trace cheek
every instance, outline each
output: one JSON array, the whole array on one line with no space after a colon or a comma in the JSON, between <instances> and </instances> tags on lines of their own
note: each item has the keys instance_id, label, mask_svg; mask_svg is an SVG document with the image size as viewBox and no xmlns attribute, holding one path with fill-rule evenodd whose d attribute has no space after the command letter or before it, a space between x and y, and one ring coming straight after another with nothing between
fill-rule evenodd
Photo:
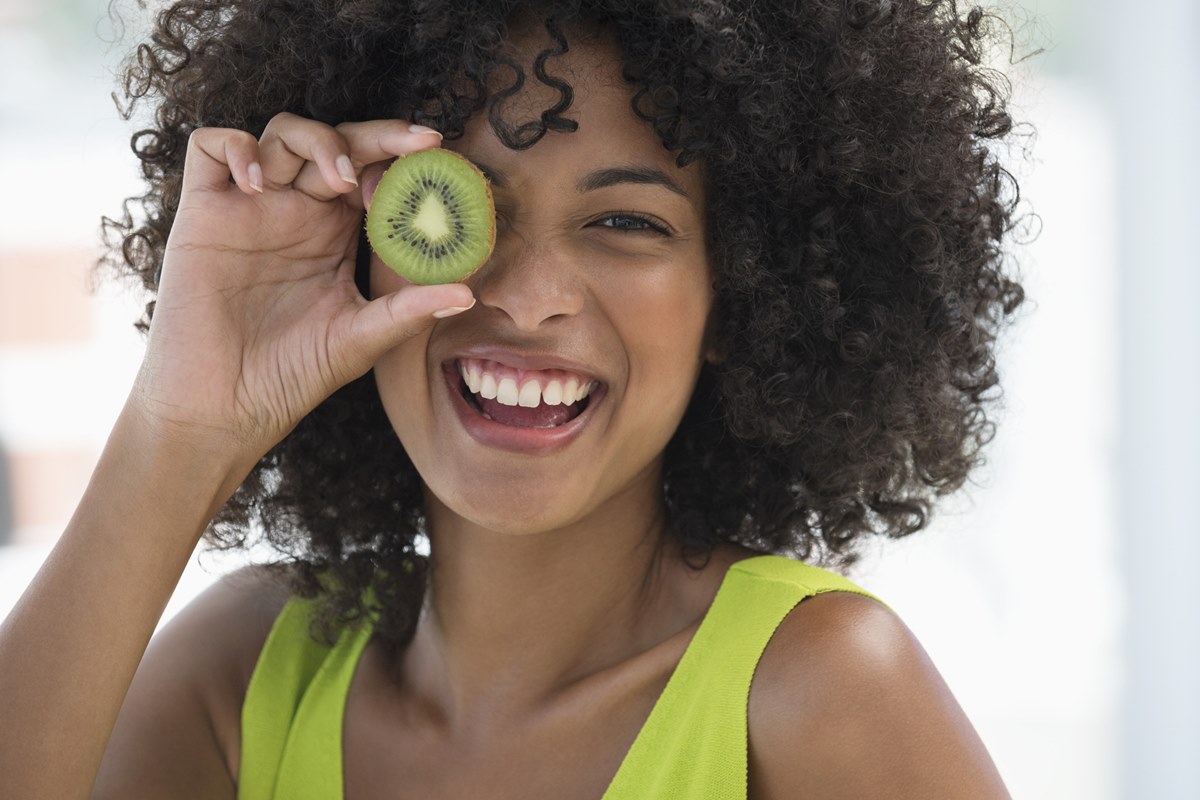
<instances>
[{"instance_id":1,"label":"cheek","mask_svg":"<svg viewBox=\"0 0 1200 800\"><path fill-rule=\"evenodd\" d=\"M428 342L432 329L427 329L418 335L403 342L397 347L385 354L375 366L378 374L387 376L390 385L401 384L415 386L419 383L424 386L425 356ZM382 263L376 255L372 252L369 287L371 299L392 293L412 284Z\"/></svg>"},{"instance_id":2,"label":"cheek","mask_svg":"<svg viewBox=\"0 0 1200 800\"><path fill-rule=\"evenodd\" d=\"M630 389L665 412L662 419L674 429L690 398L704 356L705 336L713 298L706 273L683 280L646 281L630 291L621 293L613 307L613 313L620 315L618 325L623 332L630 363Z\"/></svg>"},{"instance_id":3,"label":"cheek","mask_svg":"<svg viewBox=\"0 0 1200 800\"><path fill-rule=\"evenodd\" d=\"M700 353L712 303L712 292L707 271L677 270L683 274L647 275L645 279L632 283L619 294L616 308L627 325L636 326L647 336L651 347L668 351L677 357L683 353Z\"/></svg>"},{"instance_id":4,"label":"cheek","mask_svg":"<svg viewBox=\"0 0 1200 800\"><path fill-rule=\"evenodd\" d=\"M393 428L405 449L412 456L422 448L420 432L425 428L417 421L427 417L430 408L425 371L423 346L419 351L412 347L413 339L381 356L374 368L374 377L381 402Z\"/></svg>"},{"instance_id":5,"label":"cheek","mask_svg":"<svg viewBox=\"0 0 1200 800\"><path fill-rule=\"evenodd\" d=\"M382 356L375 364L373 370L380 399L393 427L410 456L422 448L421 432L429 427L418 420L428 419L432 404L427 376L426 358L431 329L408 339ZM409 283L384 265L372 254L370 281L371 297L376 297L396 291Z\"/></svg>"}]
</instances>

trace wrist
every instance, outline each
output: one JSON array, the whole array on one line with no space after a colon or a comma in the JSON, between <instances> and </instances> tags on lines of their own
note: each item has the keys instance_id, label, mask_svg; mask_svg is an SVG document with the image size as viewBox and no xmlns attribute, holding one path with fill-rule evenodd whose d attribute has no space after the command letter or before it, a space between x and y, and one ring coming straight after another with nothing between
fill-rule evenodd
<instances>
[{"instance_id":1,"label":"wrist","mask_svg":"<svg viewBox=\"0 0 1200 800\"><path fill-rule=\"evenodd\" d=\"M170 420L148 411L135 395L131 395L118 417L101 459L100 467L106 466L106 461L129 479L131 491L172 504L185 503L195 506L194 512L202 514L205 526L234 492L262 455L241 441L231 432L214 426Z\"/></svg>"}]
</instances>

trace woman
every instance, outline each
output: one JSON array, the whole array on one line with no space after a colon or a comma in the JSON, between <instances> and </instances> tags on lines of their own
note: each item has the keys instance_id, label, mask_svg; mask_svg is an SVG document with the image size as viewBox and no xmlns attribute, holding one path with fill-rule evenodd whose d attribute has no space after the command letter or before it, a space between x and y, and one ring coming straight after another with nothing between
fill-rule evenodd
<instances>
[{"instance_id":1,"label":"woman","mask_svg":"<svg viewBox=\"0 0 1200 800\"><path fill-rule=\"evenodd\" d=\"M663 9L504 4L402 7L368 2L183 2L166 10L126 76L131 98L156 98L155 124L134 139L149 185L141 216L108 223L121 244L119 265L153 292L146 359L82 502L61 542L1 632L0 795L28 797L837 797L1006 797L1003 786L978 738L912 635L888 609L839 577L771 552L845 565L869 534L904 535L923 527L933 499L961 485L991 431L981 404L997 380L989 346L1022 292L1003 271L999 245L1011 224L1016 192L986 146L1010 130L1001 92L980 64L985 17L939 3L665 4ZM360 240L362 216L387 161L442 145L480 164L494 185L499 233L492 259L464 284L416 287L397 277ZM246 569L219 582L148 643L184 565L207 527L217 543L242 545L256 525L287 556L278 567ZM539 391L534 413L470 388L471 371ZM541 414L552 381L589 387L587 397Z\"/></svg>"}]
</instances>

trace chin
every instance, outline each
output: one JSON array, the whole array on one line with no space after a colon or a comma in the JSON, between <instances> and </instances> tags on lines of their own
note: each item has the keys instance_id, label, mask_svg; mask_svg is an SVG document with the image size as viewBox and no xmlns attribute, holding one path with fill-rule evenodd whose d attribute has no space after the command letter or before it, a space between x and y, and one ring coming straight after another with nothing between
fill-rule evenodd
<instances>
[{"instance_id":1,"label":"chin","mask_svg":"<svg viewBox=\"0 0 1200 800\"><path fill-rule=\"evenodd\" d=\"M586 516L589 509L582 504L569 505L564 501L581 495L571 488L562 486L548 487L545 478L530 478L524 481L515 480L510 472L490 487L486 479L472 481L469 485L442 491L426 486L450 524L455 520L499 534L517 536L532 535L564 528Z\"/></svg>"}]
</instances>

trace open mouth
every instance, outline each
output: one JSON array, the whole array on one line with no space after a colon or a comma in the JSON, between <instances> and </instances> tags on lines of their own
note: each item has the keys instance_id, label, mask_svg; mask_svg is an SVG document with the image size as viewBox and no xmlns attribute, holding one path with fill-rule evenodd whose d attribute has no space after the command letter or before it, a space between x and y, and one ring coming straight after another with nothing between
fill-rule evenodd
<instances>
[{"instance_id":1,"label":"open mouth","mask_svg":"<svg viewBox=\"0 0 1200 800\"><path fill-rule=\"evenodd\" d=\"M597 395L599 383L584 376L560 370L523 370L480 359L466 359L455 362L454 369L458 377L458 389L469 407L485 419L515 428L555 428L565 425L581 415Z\"/></svg>"}]
</instances>

